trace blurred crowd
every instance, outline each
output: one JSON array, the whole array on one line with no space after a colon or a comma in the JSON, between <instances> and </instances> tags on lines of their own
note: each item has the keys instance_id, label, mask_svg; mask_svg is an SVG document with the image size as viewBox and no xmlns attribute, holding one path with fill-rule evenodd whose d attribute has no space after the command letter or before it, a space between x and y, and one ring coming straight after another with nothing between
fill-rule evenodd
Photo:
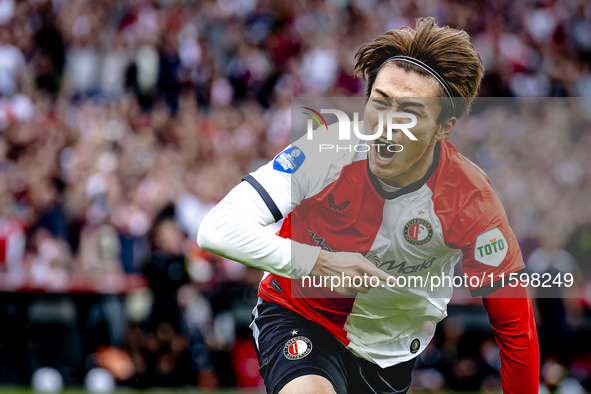
<instances>
[{"instance_id":1,"label":"blurred crowd","mask_svg":"<svg viewBox=\"0 0 591 394\"><path fill-rule=\"evenodd\" d=\"M138 376L152 377L141 384L259 385L254 360L247 327L261 272L199 250L195 240L201 218L245 175L265 163L290 142L290 98L296 96L364 96L364 82L351 76L356 48L388 30L414 25L414 17L432 15L441 24L468 30L487 70L480 97L557 97L543 102L526 100L520 110L495 102L476 105L470 121L459 123L452 139L462 153L484 168L503 201L527 259L535 249L552 252L565 249L584 272L591 253L591 209L586 200L591 188L589 149L591 142L588 114L591 101L584 99L565 100L558 97L591 97L591 3L583 1L540 1L224 0L182 1L108 0L0 0L0 272L25 273L41 277L53 273L86 274L145 274L153 291L135 304L151 299L151 311L130 318L124 299L94 301L84 311L84 327L93 327L94 316L104 316L109 334L103 344L125 348L134 373L121 375L122 382ZM494 378L476 374L471 364L448 352L466 333L465 329L445 329L445 340L435 341L422 362L427 383L417 387L417 391L446 387L498 389L498 364L494 355L497 346L486 336L473 347ZM583 363L578 376L582 383L591 376L591 365ZM570 361L550 354L548 360L570 368ZM182 368L182 379L169 374Z\"/></svg>"}]
</instances>

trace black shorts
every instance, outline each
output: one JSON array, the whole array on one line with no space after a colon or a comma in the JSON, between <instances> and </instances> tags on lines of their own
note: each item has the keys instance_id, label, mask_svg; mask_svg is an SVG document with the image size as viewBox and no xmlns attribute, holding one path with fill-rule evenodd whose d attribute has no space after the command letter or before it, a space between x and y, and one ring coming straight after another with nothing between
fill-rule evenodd
<instances>
[{"instance_id":1,"label":"black shorts","mask_svg":"<svg viewBox=\"0 0 591 394\"><path fill-rule=\"evenodd\" d=\"M415 359L384 369L375 364L354 355L324 327L280 305L263 301L254 310L253 340L256 350L260 367L259 371L265 383L267 393L276 394L288 383L298 377L306 375L321 375L331 382L337 394L393 393L406 393L410 387L412 371L415 363Z\"/></svg>"}]
</instances>

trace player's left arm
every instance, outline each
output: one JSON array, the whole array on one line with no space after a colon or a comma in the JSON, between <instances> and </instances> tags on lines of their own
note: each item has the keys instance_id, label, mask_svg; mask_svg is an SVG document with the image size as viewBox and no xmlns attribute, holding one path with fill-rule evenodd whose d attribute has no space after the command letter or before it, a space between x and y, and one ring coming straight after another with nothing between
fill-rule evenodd
<instances>
[{"instance_id":1,"label":"player's left arm","mask_svg":"<svg viewBox=\"0 0 591 394\"><path fill-rule=\"evenodd\" d=\"M483 299L484 306L487 311L491 325L494 331L496 340L500 348L501 362L501 375L503 392L510 394L530 394L538 393L539 387L539 368L540 362L538 340L532 305L525 287L519 286L512 288L505 286L495 291Z\"/></svg>"},{"instance_id":2,"label":"player's left arm","mask_svg":"<svg viewBox=\"0 0 591 394\"><path fill-rule=\"evenodd\" d=\"M526 289L520 284L512 288L517 281L508 279L525 272L525 267L517 240L509 225L505 212L498 198L492 190L483 190L473 197L454 223L449 237L457 242L456 247L460 247L463 253L462 268L473 296L481 296L501 352L501 375L503 392L513 394L532 394L539 392L539 347L532 305Z\"/></svg>"}]
</instances>

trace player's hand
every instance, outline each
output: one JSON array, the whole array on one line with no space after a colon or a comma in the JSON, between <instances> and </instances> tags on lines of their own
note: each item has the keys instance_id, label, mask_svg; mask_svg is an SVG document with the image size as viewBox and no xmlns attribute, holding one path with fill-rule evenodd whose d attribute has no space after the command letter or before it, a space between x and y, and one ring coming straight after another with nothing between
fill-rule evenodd
<instances>
[{"instance_id":1,"label":"player's hand","mask_svg":"<svg viewBox=\"0 0 591 394\"><path fill-rule=\"evenodd\" d=\"M309 275L315 277L335 276L342 279L343 275L351 278L351 287L349 287L349 280L341 281L341 285L332 289L339 294L345 296L353 295L357 293L368 293L372 287L370 283L370 277L377 277L380 281L384 281L390 285L395 284L395 278L381 270L359 253L337 252L329 252L322 249L314 267ZM352 280L357 277L364 279L363 286L354 286ZM377 282L374 278L373 282L374 286ZM359 279L356 280L357 284L359 284ZM376 286L381 286L381 283Z\"/></svg>"}]
</instances>

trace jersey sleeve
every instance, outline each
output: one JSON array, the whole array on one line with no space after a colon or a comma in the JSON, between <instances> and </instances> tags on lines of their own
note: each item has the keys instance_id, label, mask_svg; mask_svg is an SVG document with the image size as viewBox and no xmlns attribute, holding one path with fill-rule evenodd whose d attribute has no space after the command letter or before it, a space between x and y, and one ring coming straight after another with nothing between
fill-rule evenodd
<instances>
[{"instance_id":1,"label":"jersey sleeve","mask_svg":"<svg viewBox=\"0 0 591 394\"><path fill-rule=\"evenodd\" d=\"M500 349L501 363L501 376L503 393L512 394L538 393L539 385L539 371L540 361L539 346L533 310L526 288L519 286L515 288L506 286L496 290L488 296L483 298L483 304L488 314L490 323L493 329L495 337Z\"/></svg>"},{"instance_id":2,"label":"jersey sleeve","mask_svg":"<svg viewBox=\"0 0 591 394\"><path fill-rule=\"evenodd\" d=\"M449 231L448 240L452 242L452 247L462 249L462 269L473 297L486 296L508 282L509 274L522 271L525 267L518 242L515 235L509 225L505 211L500 201L492 189L484 189L473 193L466 202L454 221Z\"/></svg>"},{"instance_id":3,"label":"jersey sleeve","mask_svg":"<svg viewBox=\"0 0 591 394\"><path fill-rule=\"evenodd\" d=\"M243 182L230 191L226 197L207 214L200 225L197 240L200 247L204 249L225 257L279 276L297 278L308 275L313 268L320 252L320 248L298 243L278 236L265 227L275 220L267 208L259 193L249 185Z\"/></svg>"},{"instance_id":4,"label":"jersey sleeve","mask_svg":"<svg viewBox=\"0 0 591 394\"><path fill-rule=\"evenodd\" d=\"M244 178L243 181L247 182L253 186L261 196L277 221L286 216L303 200L321 185L323 181L333 175L336 165L342 157L337 153L330 151L321 151L321 145L331 140L338 131L336 123L329 126L328 132L324 131L323 135L319 130L313 139L309 139L304 135L281 152L272 160Z\"/></svg>"}]
</instances>

